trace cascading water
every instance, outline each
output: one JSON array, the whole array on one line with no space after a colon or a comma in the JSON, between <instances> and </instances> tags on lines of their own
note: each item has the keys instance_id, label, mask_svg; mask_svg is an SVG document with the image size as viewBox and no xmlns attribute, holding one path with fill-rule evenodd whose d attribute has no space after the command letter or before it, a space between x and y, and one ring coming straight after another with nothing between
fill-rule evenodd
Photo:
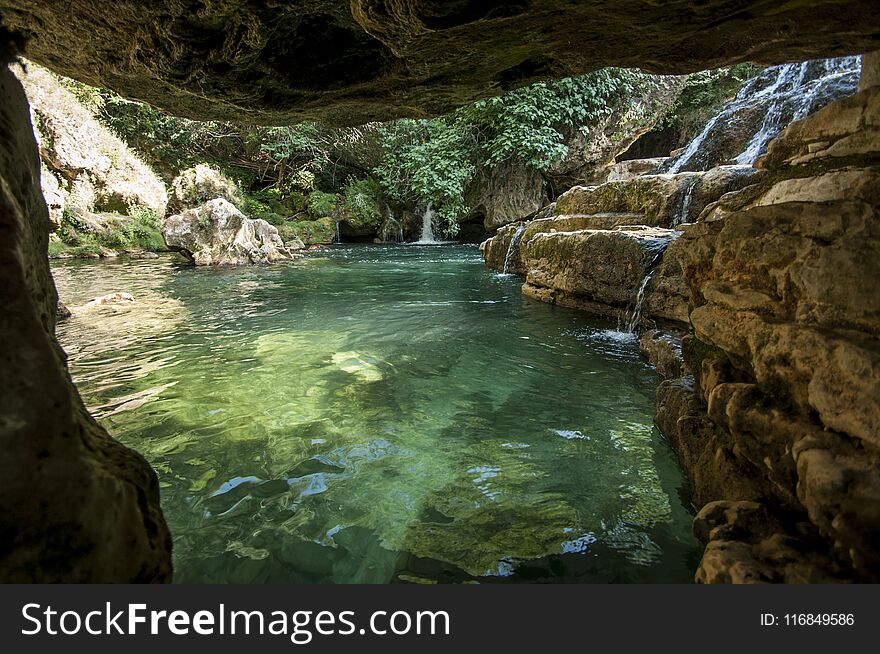
<instances>
[{"instance_id":1,"label":"cascading water","mask_svg":"<svg viewBox=\"0 0 880 654\"><path fill-rule=\"evenodd\" d=\"M696 176L688 182L688 186L683 195L681 204L679 210L673 220L672 226L674 227L686 222L688 222L692 197L700 178Z\"/></svg>"},{"instance_id":2,"label":"cascading water","mask_svg":"<svg viewBox=\"0 0 880 654\"><path fill-rule=\"evenodd\" d=\"M646 268L644 277L638 289L631 313L628 313L626 323L622 331L634 334L641 320L641 314L646 294L647 287L655 275L663 258L666 249L671 239L657 239L656 244L653 249L654 255Z\"/></svg>"},{"instance_id":3,"label":"cascading water","mask_svg":"<svg viewBox=\"0 0 880 654\"><path fill-rule=\"evenodd\" d=\"M389 212L386 220L382 227L381 237L383 242L389 242L402 243L404 239L402 226L398 220L394 217L393 213Z\"/></svg>"},{"instance_id":4,"label":"cascading water","mask_svg":"<svg viewBox=\"0 0 880 654\"><path fill-rule=\"evenodd\" d=\"M435 245L443 242L437 240L433 232L433 221L435 214L432 205L429 203L427 208L423 216L422 230L419 240L413 243L416 245Z\"/></svg>"},{"instance_id":5,"label":"cascading water","mask_svg":"<svg viewBox=\"0 0 880 654\"><path fill-rule=\"evenodd\" d=\"M523 225L518 227L512 238L507 252L505 258L502 272L505 274L510 274L512 265L519 252L519 244L526 229L527 225Z\"/></svg>"},{"instance_id":6,"label":"cascading water","mask_svg":"<svg viewBox=\"0 0 880 654\"><path fill-rule=\"evenodd\" d=\"M713 161L711 144L729 142L730 138L757 112L764 115L757 125L750 128L744 149L733 159L738 164L752 164L764 152L769 142L789 123L802 118L834 100L856 92L861 66L858 56L804 62L771 67L747 82L732 101L710 120L699 134L673 159L664 167L663 172L675 173L687 170L705 170L724 161Z\"/></svg>"},{"instance_id":7,"label":"cascading water","mask_svg":"<svg viewBox=\"0 0 880 654\"><path fill-rule=\"evenodd\" d=\"M336 233L335 238L335 243L339 244L339 243L343 242L341 240L341 236L340 221L336 219L335 224Z\"/></svg>"}]
</instances>

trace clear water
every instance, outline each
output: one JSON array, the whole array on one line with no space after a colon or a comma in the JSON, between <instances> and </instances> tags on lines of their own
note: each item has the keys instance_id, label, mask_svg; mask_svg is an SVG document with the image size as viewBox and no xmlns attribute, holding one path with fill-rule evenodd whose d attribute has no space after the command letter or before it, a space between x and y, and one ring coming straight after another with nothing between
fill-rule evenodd
<instances>
[{"instance_id":1,"label":"clear water","mask_svg":"<svg viewBox=\"0 0 880 654\"><path fill-rule=\"evenodd\" d=\"M159 473L164 511L174 537L175 580L181 582L690 582L700 549L692 536L687 489L673 455L651 423L656 374L638 359L635 338L615 332L611 323L523 298L516 278L487 271L474 247L338 246L328 253L273 267L194 269L171 259L121 262L61 262L53 268L60 295L71 307L108 292L128 291L140 300L130 308L79 309L58 331L70 359L70 369L87 405L117 438L143 453Z\"/></svg>"}]
</instances>

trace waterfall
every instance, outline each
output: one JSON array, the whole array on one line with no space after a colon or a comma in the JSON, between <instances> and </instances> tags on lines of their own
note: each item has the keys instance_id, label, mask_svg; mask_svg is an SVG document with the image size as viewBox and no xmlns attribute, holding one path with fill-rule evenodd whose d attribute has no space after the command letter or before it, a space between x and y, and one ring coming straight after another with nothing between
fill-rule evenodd
<instances>
[{"instance_id":1,"label":"waterfall","mask_svg":"<svg viewBox=\"0 0 880 654\"><path fill-rule=\"evenodd\" d=\"M341 238L340 221L337 219L335 223L336 232L335 243L339 244L342 243Z\"/></svg>"},{"instance_id":2,"label":"waterfall","mask_svg":"<svg viewBox=\"0 0 880 654\"><path fill-rule=\"evenodd\" d=\"M402 243L404 239L402 226L398 220L394 217L393 213L389 211L388 216L382 228L382 241L387 242L391 242ZM393 231L389 239L389 233L392 229Z\"/></svg>"},{"instance_id":3,"label":"waterfall","mask_svg":"<svg viewBox=\"0 0 880 654\"><path fill-rule=\"evenodd\" d=\"M768 144L789 123L802 118L833 100L856 91L860 68L860 58L856 56L803 62L770 67L745 83L734 99L727 104L710 120L699 134L672 160L666 166L664 172L675 173L685 170L704 170L716 162L708 161L712 143L723 143L744 124L750 128L748 140L742 152L734 158L735 163L749 165L765 152ZM750 126L746 122L758 110L764 115L756 126Z\"/></svg>"},{"instance_id":4,"label":"waterfall","mask_svg":"<svg viewBox=\"0 0 880 654\"><path fill-rule=\"evenodd\" d=\"M433 231L433 224L434 212L430 202L423 217L422 231L420 238L415 244L426 245L437 244L438 242L435 238Z\"/></svg>"},{"instance_id":5,"label":"waterfall","mask_svg":"<svg viewBox=\"0 0 880 654\"><path fill-rule=\"evenodd\" d=\"M691 203L694 191L699 181L699 176L695 176L692 180L689 181L686 191L684 192L682 201L678 212L673 220L672 226L674 227L679 225L688 221Z\"/></svg>"},{"instance_id":6,"label":"waterfall","mask_svg":"<svg viewBox=\"0 0 880 654\"><path fill-rule=\"evenodd\" d=\"M663 258L665 251L670 239L658 239L656 252L646 268L644 276L639 286L633 306L632 312L627 314L627 319L624 331L630 333L635 333L641 319L641 314L645 298L648 285L655 275Z\"/></svg>"},{"instance_id":7,"label":"waterfall","mask_svg":"<svg viewBox=\"0 0 880 654\"><path fill-rule=\"evenodd\" d=\"M505 274L509 274L511 265L516 257L518 256L520 241L525 231L527 225L523 225L518 227L512 238L507 252L505 258L502 272Z\"/></svg>"}]
</instances>

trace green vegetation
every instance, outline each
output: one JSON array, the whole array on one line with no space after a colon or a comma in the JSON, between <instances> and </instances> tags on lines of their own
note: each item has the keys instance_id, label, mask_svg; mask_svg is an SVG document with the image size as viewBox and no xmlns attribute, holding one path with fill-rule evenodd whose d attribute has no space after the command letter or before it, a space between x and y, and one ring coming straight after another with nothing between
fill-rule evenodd
<instances>
[{"instance_id":1,"label":"green vegetation","mask_svg":"<svg viewBox=\"0 0 880 654\"><path fill-rule=\"evenodd\" d=\"M609 68L581 76L533 84L501 96L479 101L437 119L406 119L354 128L326 128L313 123L276 127L248 126L217 122L196 122L165 115L151 107L70 81L70 89L104 122L169 178L199 162L215 167L239 186L240 207L247 215L266 219L280 225L337 216L359 231L380 222L386 205L420 208L432 204L450 235L458 230L458 220L469 212L467 192L478 170L515 160L539 171L546 171L568 155L566 140L574 130L586 128L613 113L638 110L638 99L658 86L655 77L637 71ZM674 126L685 139L693 135L711 114L759 69L748 64L691 75L680 98L671 105L656 129Z\"/></svg>"},{"instance_id":2,"label":"green vegetation","mask_svg":"<svg viewBox=\"0 0 880 654\"><path fill-rule=\"evenodd\" d=\"M110 214L89 214L88 216L69 210L64 212L59 228L49 241L49 257L93 257L102 256L111 251L161 251L166 249L161 230L161 218L149 209L132 205L129 209L129 216L118 216Z\"/></svg>"},{"instance_id":3,"label":"green vegetation","mask_svg":"<svg viewBox=\"0 0 880 654\"><path fill-rule=\"evenodd\" d=\"M545 171L569 154L564 133L574 128L589 124L608 115L617 107L631 106L635 98L651 89L656 83L652 76L631 70L608 68L582 76L534 84L498 97L479 101L438 119L428 120L401 120L382 126L383 160L374 170L383 189L391 198L399 202L433 204L451 232L457 231L457 219L468 211L465 201L465 192L478 168L493 166L514 158L539 171Z\"/></svg>"},{"instance_id":4,"label":"green vegetation","mask_svg":"<svg viewBox=\"0 0 880 654\"><path fill-rule=\"evenodd\" d=\"M673 104L669 106L653 131L660 131L671 127L677 131L679 145L684 145L695 137L703 127L720 109L724 104L735 96L744 82L760 73L762 69L754 64L744 63L729 67L710 70L693 74L689 76L681 93Z\"/></svg>"}]
</instances>

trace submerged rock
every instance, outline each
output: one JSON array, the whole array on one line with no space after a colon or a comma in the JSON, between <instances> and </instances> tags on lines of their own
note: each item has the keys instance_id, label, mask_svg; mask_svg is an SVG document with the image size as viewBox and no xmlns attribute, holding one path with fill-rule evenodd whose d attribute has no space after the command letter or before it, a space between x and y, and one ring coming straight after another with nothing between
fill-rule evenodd
<instances>
[{"instance_id":1,"label":"submerged rock","mask_svg":"<svg viewBox=\"0 0 880 654\"><path fill-rule=\"evenodd\" d=\"M163 230L163 236L169 249L181 252L196 265L232 265L270 263L290 259L295 256L292 250L303 249L303 244L298 241L286 246L280 237L277 228L262 219L249 219L226 200L219 198L210 201L196 209L190 209L167 218Z\"/></svg>"}]
</instances>

